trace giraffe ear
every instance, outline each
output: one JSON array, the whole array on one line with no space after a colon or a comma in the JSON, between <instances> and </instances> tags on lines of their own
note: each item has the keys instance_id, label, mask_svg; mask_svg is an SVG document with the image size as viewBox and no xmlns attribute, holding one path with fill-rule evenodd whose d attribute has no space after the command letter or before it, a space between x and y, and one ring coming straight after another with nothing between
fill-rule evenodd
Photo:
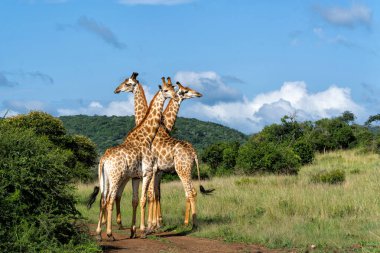
<instances>
[{"instance_id":1,"label":"giraffe ear","mask_svg":"<svg viewBox=\"0 0 380 253\"><path fill-rule=\"evenodd\" d=\"M131 79L136 79L138 75L138 73L137 72L133 72L131 76Z\"/></svg>"},{"instance_id":2,"label":"giraffe ear","mask_svg":"<svg viewBox=\"0 0 380 253\"><path fill-rule=\"evenodd\" d=\"M184 88L181 84L181 83L177 81L176 84L179 88Z\"/></svg>"}]
</instances>

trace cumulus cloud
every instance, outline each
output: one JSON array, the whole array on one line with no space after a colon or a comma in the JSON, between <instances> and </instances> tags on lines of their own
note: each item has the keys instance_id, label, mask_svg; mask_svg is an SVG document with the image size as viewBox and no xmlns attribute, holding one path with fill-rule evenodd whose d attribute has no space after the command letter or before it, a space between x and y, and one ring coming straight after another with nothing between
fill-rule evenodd
<instances>
[{"instance_id":1,"label":"cumulus cloud","mask_svg":"<svg viewBox=\"0 0 380 253\"><path fill-rule=\"evenodd\" d=\"M195 1L193 0L119 0L118 2L122 4L131 5L176 5L189 3Z\"/></svg>"},{"instance_id":2,"label":"cumulus cloud","mask_svg":"<svg viewBox=\"0 0 380 253\"><path fill-rule=\"evenodd\" d=\"M242 98L242 96L238 90L229 86L225 83L226 81L235 82L242 82L241 80L235 77L228 76L223 78L213 71L199 72L184 71L180 71L175 74L174 80L181 82L182 85L191 87L203 94L202 101L205 103L212 104L218 101L233 101L238 100Z\"/></svg>"},{"instance_id":3,"label":"cumulus cloud","mask_svg":"<svg viewBox=\"0 0 380 253\"><path fill-rule=\"evenodd\" d=\"M320 118L336 116L347 110L357 113L361 113L363 109L351 99L350 89L346 88L342 88L334 85L323 91L315 93L308 92L306 83L301 81L296 82L285 82L279 90L260 94L251 99L244 98L242 101L230 102L221 102L214 105L210 105L199 103L186 108L187 112L200 118L218 122L247 133L251 133L259 131L263 127L268 124L278 122L283 115L296 114L298 120L315 120Z\"/></svg>"},{"instance_id":4,"label":"cumulus cloud","mask_svg":"<svg viewBox=\"0 0 380 253\"><path fill-rule=\"evenodd\" d=\"M94 115L119 116L134 115L134 98L132 93L124 94L126 93L122 93L116 96L122 96L126 97L126 100L120 101L113 101L106 103L98 101L92 101L87 104L83 104L79 107L71 108L66 108L64 107L57 109L57 113L59 116L70 115L77 115L81 114L86 115ZM144 86L145 95L149 104L153 96L148 87Z\"/></svg>"},{"instance_id":5,"label":"cumulus cloud","mask_svg":"<svg viewBox=\"0 0 380 253\"><path fill-rule=\"evenodd\" d=\"M346 8L338 7L316 7L317 12L324 20L333 25L348 27L352 28L359 25L363 25L369 27L372 22L372 11L367 6L360 4L355 3L350 6Z\"/></svg>"}]
</instances>

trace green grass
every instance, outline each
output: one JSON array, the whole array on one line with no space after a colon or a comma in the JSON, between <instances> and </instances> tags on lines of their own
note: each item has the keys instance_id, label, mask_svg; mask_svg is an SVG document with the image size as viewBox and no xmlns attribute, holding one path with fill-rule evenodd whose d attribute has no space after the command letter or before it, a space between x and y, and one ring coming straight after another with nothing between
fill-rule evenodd
<instances>
[{"instance_id":1,"label":"green grass","mask_svg":"<svg viewBox=\"0 0 380 253\"><path fill-rule=\"evenodd\" d=\"M303 250L312 245L316 245L316 252L328 252L334 250L344 252L348 250L355 252L380 252L380 157L375 154L362 154L355 150L335 152L317 156L313 164L302 168L298 176L278 176L274 175L250 177L238 176L223 178L215 178L204 183L207 188L217 188L212 196L203 196L198 193L197 209L200 228L189 235L223 240L229 242L240 242L260 244L273 248L295 248ZM180 181L162 184L162 201L164 220L167 227L179 230L185 229L181 226L184 218L185 202L184 192ZM343 183L335 185L313 183L311 179L314 174L320 171L329 171L341 168L345 173L346 177ZM131 221L131 185L129 182L123 195L122 206L123 224L129 226ZM97 223L98 210L97 205L88 211L82 203L77 206L90 223ZM91 192L93 185L78 185L78 192L79 200L83 202ZM360 249L356 250L352 249L352 245L361 245Z\"/></svg>"}]
</instances>

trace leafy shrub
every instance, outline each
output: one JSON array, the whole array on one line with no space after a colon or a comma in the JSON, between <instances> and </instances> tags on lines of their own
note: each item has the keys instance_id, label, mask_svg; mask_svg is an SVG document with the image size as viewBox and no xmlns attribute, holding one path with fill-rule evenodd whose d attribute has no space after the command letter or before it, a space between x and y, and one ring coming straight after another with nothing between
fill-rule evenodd
<instances>
[{"instance_id":1,"label":"leafy shrub","mask_svg":"<svg viewBox=\"0 0 380 253\"><path fill-rule=\"evenodd\" d=\"M335 170L327 171L321 171L313 175L312 174L311 181L314 183L319 183L338 184L343 183L345 180L345 173L343 170L339 169L333 169Z\"/></svg>"},{"instance_id":2,"label":"leafy shrub","mask_svg":"<svg viewBox=\"0 0 380 253\"><path fill-rule=\"evenodd\" d=\"M47 136L38 136L34 130L16 126L2 120L0 124L0 205L0 252L38 252L42 251L55 252L65 250L73 252L86 251L99 251L84 232L79 213L75 207L75 198L73 194L73 188L70 183L74 180L75 174L71 173L72 169L68 165L72 155L71 151L62 149L53 144Z\"/></svg>"},{"instance_id":3,"label":"leafy shrub","mask_svg":"<svg viewBox=\"0 0 380 253\"><path fill-rule=\"evenodd\" d=\"M242 169L245 173L250 174L258 172L267 172L279 174L296 174L299 169L301 164L301 160L299 156L289 147L278 145L274 143L257 140L256 138L252 138L251 140L241 146L239 150L237 161L237 166Z\"/></svg>"},{"instance_id":4,"label":"leafy shrub","mask_svg":"<svg viewBox=\"0 0 380 253\"><path fill-rule=\"evenodd\" d=\"M27 129L33 131L38 136L44 136L53 144L58 148L69 152L67 153L68 157L66 165L71 169L70 173L74 175L73 179L78 180L87 180L93 178L96 170L91 170L96 163L97 156L96 145L91 140L84 136L76 135L68 135L63 125L62 121L44 112L33 111L25 115L20 115L2 120L2 124L3 124L10 128L15 128L23 130Z\"/></svg>"},{"instance_id":5,"label":"leafy shrub","mask_svg":"<svg viewBox=\"0 0 380 253\"><path fill-rule=\"evenodd\" d=\"M315 151L312 144L304 139L300 139L293 145L293 149L295 153L299 156L301 160L301 164L307 164L312 162L314 158L315 154Z\"/></svg>"},{"instance_id":6,"label":"leafy shrub","mask_svg":"<svg viewBox=\"0 0 380 253\"><path fill-rule=\"evenodd\" d=\"M221 142L213 144L207 147L203 152L201 158L202 162L206 163L209 167L213 175L228 175L233 174L235 165L236 165L236 161L240 144L236 142Z\"/></svg>"}]
</instances>

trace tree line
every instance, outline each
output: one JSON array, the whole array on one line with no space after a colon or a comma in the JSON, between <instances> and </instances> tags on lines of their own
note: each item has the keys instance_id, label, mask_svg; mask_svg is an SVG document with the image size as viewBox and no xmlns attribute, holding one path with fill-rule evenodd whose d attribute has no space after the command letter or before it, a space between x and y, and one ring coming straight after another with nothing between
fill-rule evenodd
<instances>
[{"instance_id":1,"label":"tree line","mask_svg":"<svg viewBox=\"0 0 380 253\"><path fill-rule=\"evenodd\" d=\"M58 118L62 121L69 133L87 136L97 144L97 149L99 154L103 154L107 148L120 144L128 133L135 125L134 116L97 116L78 115L74 116L62 116ZM213 143L223 141L233 141L244 142L247 138L247 136L238 131L216 123L202 121L194 119L178 117L174 127L170 134L175 138L190 142L199 151L212 144Z\"/></svg>"},{"instance_id":2,"label":"tree line","mask_svg":"<svg viewBox=\"0 0 380 253\"><path fill-rule=\"evenodd\" d=\"M324 118L314 122L310 121L298 122L295 117L285 116L281 119L281 123L269 125L263 128L260 132L249 137L247 141L241 144L235 141L220 142L210 145L203 150L201 157L202 161L207 164L208 173L212 175L222 175L238 173L250 174L261 173L292 174L296 174L301 166L312 162L316 152L326 152L340 149L344 149L360 147L366 151L380 153L380 133L379 128L375 126L370 126L372 122L380 120L380 114L369 117L368 121L363 125L355 124L355 115L348 111L337 117L331 118Z\"/></svg>"}]
</instances>

